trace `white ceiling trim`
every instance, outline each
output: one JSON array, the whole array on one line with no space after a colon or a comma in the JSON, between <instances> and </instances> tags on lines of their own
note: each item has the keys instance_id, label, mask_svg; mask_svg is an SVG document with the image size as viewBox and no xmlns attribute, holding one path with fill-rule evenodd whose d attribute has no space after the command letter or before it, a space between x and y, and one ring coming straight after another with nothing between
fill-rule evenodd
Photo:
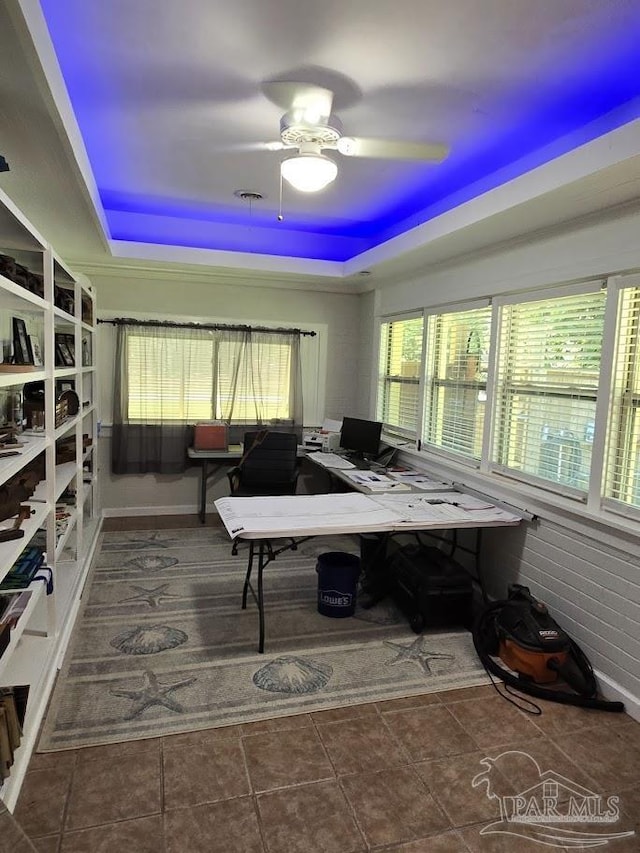
<instances>
[{"instance_id":1,"label":"white ceiling trim","mask_svg":"<svg viewBox=\"0 0 640 853\"><path fill-rule=\"evenodd\" d=\"M101 202L97 185L89 159L53 46L44 16L38 0L18 0L19 10L15 8L13 3L9 3L9 11L19 31L27 30L34 48L29 51L33 61L42 68L48 91L43 93L53 104L51 114L54 119L58 117L63 131L66 135L100 229L100 235L106 248L108 244L109 231L104 210Z\"/></svg>"}]
</instances>

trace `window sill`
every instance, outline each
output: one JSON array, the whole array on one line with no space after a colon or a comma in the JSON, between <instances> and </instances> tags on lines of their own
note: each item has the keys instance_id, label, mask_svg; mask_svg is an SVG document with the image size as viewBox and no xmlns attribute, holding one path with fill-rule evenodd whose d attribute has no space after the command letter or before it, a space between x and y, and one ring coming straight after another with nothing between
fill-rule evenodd
<instances>
[{"instance_id":1,"label":"window sill","mask_svg":"<svg viewBox=\"0 0 640 853\"><path fill-rule=\"evenodd\" d=\"M471 465L459 464L394 442L402 455L404 461L432 475L476 490L495 500L508 504L521 511L562 524L587 537L604 539L613 546L637 555L640 522L613 512L590 510L576 500L509 479L499 474L484 474Z\"/></svg>"}]
</instances>

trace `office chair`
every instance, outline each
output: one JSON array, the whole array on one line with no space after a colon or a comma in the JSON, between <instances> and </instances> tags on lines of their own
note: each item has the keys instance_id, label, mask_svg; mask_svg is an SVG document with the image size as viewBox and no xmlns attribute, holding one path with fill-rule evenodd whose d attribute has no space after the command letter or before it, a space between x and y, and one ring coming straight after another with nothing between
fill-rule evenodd
<instances>
[{"instance_id":1,"label":"office chair","mask_svg":"<svg viewBox=\"0 0 640 853\"><path fill-rule=\"evenodd\" d=\"M239 464L227 472L232 496L283 495L295 494L299 472L299 465L297 457L298 439L296 434L273 432L264 430L244 433L244 454ZM232 554L237 554L237 542L234 541Z\"/></svg>"}]
</instances>

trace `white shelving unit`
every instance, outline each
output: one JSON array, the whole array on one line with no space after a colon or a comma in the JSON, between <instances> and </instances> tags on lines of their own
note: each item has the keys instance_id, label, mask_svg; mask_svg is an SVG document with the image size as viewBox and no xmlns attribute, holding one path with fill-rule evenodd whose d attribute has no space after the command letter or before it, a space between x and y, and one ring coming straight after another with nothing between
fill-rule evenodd
<instances>
[{"instance_id":1,"label":"white shelving unit","mask_svg":"<svg viewBox=\"0 0 640 853\"><path fill-rule=\"evenodd\" d=\"M44 402L44 422L20 433L18 454L0 458L0 507L9 482L35 468L43 474L33 494L20 502L32 508L31 516L20 525L25 537L0 543L0 584L26 546L44 543L48 564L53 570L53 593L48 596L42 582L33 582L28 606L11 632L10 643L0 657L0 687L30 686L22 741L15 754L10 776L0 786L0 797L10 810L14 809L47 703L76 616L101 524L96 512L97 464L97 432L95 355L95 299L89 282L73 274L4 193L0 192L0 254L13 259L30 274L26 284L0 272L0 424L7 424L19 409L14 403L24 392L25 383L39 383ZM43 364L30 366L11 364L15 318L23 322L28 336L41 352ZM70 413L61 423L55 407L66 389L76 391L79 411ZM56 523L56 510L64 496L68 517L65 525ZM59 349L60 340L70 344L71 360ZM13 519L0 519L0 528L12 526Z\"/></svg>"}]
</instances>

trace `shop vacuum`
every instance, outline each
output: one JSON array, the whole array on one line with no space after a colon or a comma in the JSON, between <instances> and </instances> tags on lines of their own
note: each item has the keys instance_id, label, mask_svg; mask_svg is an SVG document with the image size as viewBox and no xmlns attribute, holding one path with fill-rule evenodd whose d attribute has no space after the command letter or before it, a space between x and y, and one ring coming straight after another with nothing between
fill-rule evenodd
<instances>
[{"instance_id":1,"label":"shop vacuum","mask_svg":"<svg viewBox=\"0 0 640 853\"><path fill-rule=\"evenodd\" d=\"M473 641L477 652L487 672L520 692L542 699L594 709L618 712L624 711L623 702L599 699L593 670L583 651L552 618L545 604L535 598L525 586L514 584L509 586L507 599L487 604L476 618L473 629Z\"/></svg>"}]
</instances>

